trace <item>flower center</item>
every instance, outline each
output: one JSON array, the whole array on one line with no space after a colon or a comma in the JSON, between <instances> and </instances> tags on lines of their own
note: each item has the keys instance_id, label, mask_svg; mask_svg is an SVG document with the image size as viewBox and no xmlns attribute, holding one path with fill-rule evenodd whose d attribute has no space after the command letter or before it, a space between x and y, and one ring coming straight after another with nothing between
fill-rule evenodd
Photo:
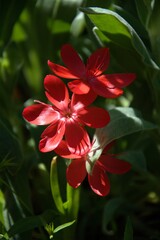
<instances>
[{"instance_id":1,"label":"flower center","mask_svg":"<svg viewBox=\"0 0 160 240\"><path fill-rule=\"evenodd\" d=\"M70 103L67 108L63 110L62 115L63 119L64 117L66 121L69 120L75 120L77 116L77 115L74 111L70 106Z\"/></svg>"},{"instance_id":2,"label":"flower center","mask_svg":"<svg viewBox=\"0 0 160 240\"><path fill-rule=\"evenodd\" d=\"M72 118L72 113L69 109L69 111L65 113L65 118Z\"/></svg>"}]
</instances>

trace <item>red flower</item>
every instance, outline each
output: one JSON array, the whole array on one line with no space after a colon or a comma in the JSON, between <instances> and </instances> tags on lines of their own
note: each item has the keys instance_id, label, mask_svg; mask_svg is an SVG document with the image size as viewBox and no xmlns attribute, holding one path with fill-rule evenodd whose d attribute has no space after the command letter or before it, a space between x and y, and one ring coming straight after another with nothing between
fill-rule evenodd
<instances>
[{"instance_id":1,"label":"red flower","mask_svg":"<svg viewBox=\"0 0 160 240\"><path fill-rule=\"evenodd\" d=\"M84 94L88 93L91 88L96 94L106 98L115 98L123 94L122 88L127 86L135 79L136 75L133 73L121 74L123 73L113 74L101 74L108 68L109 62L109 48L101 48L94 52L88 59L86 67L79 56L75 50L68 43L62 47L61 52L61 56L63 61L67 67L67 68L49 61L48 60L48 64L51 69L57 76L69 79L74 79L73 81L68 83L68 85L71 91L77 94Z\"/></svg>"},{"instance_id":2,"label":"red flower","mask_svg":"<svg viewBox=\"0 0 160 240\"><path fill-rule=\"evenodd\" d=\"M73 94L71 100L69 98L69 94L67 88L63 82L57 77L52 75L47 75L44 80L44 86L46 90L45 94L48 99L53 105L43 103L39 101L34 101L38 103L33 105L25 108L23 112L23 116L26 120L32 124L41 125L45 125L49 124L49 126L43 131L39 145L40 151L44 152L48 152L54 150L60 143L64 135L68 147L71 152L79 155L83 154L87 152L90 146L90 142L89 137L83 126L86 125L90 127L96 128L100 128L104 126L109 122L110 118L108 113L106 110L96 107L86 107L90 104L95 100L96 95L90 91L88 98L84 95L77 95Z\"/></svg>"},{"instance_id":3,"label":"red flower","mask_svg":"<svg viewBox=\"0 0 160 240\"><path fill-rule=\"evenodd\" d=\"M89 184L92 190L97 194L101 196L106 196L110 191L110 183L108 177L106 173L107 172L114 174L121 174L125 173L130 170L131 166L128 162L116 158L116 155L112 154L108 154L107 151L111 146L110 144L106 147L98 159L94 160L94 162L92 162L92 155L94 158L95 154L95 150L91 147L89 151L81 157L79 156L72 155L69 151L65 142L66 141L62 141L60 145L59 145L57 149L55 149L56 153L62 156L62 157L69 158L73 159L71 163L68 167L66 173L68 183L73 187L76 188L80 185L87 175L88 173L88 178Z\"/></svg>"}]
</instances>

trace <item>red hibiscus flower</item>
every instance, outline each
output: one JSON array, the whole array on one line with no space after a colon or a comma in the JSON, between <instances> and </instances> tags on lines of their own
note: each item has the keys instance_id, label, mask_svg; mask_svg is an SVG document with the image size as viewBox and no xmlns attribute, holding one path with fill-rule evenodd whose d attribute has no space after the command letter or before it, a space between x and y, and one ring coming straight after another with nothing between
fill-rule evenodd
<instances>
[{"instance_id":1,"label":"red hibiscus flower","mask_svg":"<svg viewBox=\"0 0 160 240\"><path fill-rule=\"evenodd\" d=\"M55 149L56 153L62 156L62 157L69 158L73 159L69 166L68 165L66 173L67 181L72 187L76 188L80 185L87 175L88 173L88 181L91 188L95 193L101 196L106 196L110 191L110 184L109 179L106 173L107 172L114 174L121 174L125 173L129 171L131 167L130 163L127 162L116 158L116 155L107 153L108 149L113 145L111 144L107 145L98 159L94 159L94 161L92 161L92 157L96 156L95 155L95 149L90 148L90 149L87 153L80 157L81 156L76 156L71 154L68 149L65 141L62 141L60 145L59 145L57 149Z\"/></svg>"},{"instance_id":2,"label":"red hibiscus flower","mask_svg":"<svg viewBox=\"0 0 160 240\"><path fill-rule=\"evenodd\" d=\"M96 107L87 107L95 100L96 96L91 90L88 97L84 95L77 95L73 94L70 101L69 96L68 90L64 83L58 77L51 75L47 75L44 80L45 93L47 98L53 105L48 104L38 101L34 105L26 107L23 111L23 116L26 120L32 124L41 125L50 125L42 132L41 139L39 145L40 151L44 152L48 152L54 150L60 143L64 135L69 149L72 153L81 154L87 153L86 152L90 146L90 142L89 137L87 133L84 128L84 125L95 128L100 128L106 125L110 120L109 114L106 110Z\"/></svg>"},{"instance_id":3,"label":"red hibiscus flower","mask_svg":"<svg viewBox=\"0 0 160 240\"><path fill-rule=\"evenodd\" d=\"M77 94L84 94L88 93L91 88L96 94L106 98L115 98L123 94L123 88L129 85L136 77L134 73L129 73L123 74L124 73L111 74L102 74L108 68L109 62L109 48L101 48L94 52L88 59L86 67L79 56L75 50L68 43L62 47L61 52L61 56L63 61L67 67L67 68L49 61L48 60L48 64L52 71L58 76L64 78L70 79L74 79L73 81L68 83L68 85L71 91Z\"/></svg>"}]
</instances>

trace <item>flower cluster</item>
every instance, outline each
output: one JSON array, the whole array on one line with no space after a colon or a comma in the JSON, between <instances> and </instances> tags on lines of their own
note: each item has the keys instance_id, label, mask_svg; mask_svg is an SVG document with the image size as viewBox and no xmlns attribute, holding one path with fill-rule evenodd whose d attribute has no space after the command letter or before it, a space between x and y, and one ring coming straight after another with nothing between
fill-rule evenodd
<instances>
[{"instance_id":1,"label":"flower cluster","mask_svg":"<svg viewBox=\"0 0 160 240\"><path fill-rule=\"evenodd\" d=\"M88 180L91 187L94 192L101 196L109 194L110 186L106 171L111 173L120 174L127 172L130 168L130 164L117 158L116 155L106 153L110 146L106 146L104 150L102 146L94 147L94 142L91 143L90 137L85 126L96 129L105 127L110 121L110 117L107 110L92 105L98 95L107 98L115 98L123 94L123 88L130 84L135 78L135 73L119 74L102 74L107 69L109 62L109 48L101 48L96 51L89 57L86 66L72 46L65 44L61 50L61 56L66 67L48 61L48 64L54 74L47 75L44 80L45 94L50 104L35 100L35 104L26 107L23 111L23 117L32 124L39 125L48 125L41 135L41 139L39 143L39 151L44 152L54 151L62 157L73 159L67 168L66 175L68 183L75 188L79 186L88 173ZM71 79L72 81L68 82L68 89L61 78ZM100 154L95 153L100 149Z\"/></svg>"}]
</instances>

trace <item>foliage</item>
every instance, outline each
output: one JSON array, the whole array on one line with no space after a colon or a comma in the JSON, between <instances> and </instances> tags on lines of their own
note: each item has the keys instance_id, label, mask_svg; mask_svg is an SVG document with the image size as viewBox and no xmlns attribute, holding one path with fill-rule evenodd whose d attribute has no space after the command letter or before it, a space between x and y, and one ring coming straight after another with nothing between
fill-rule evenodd
<instances>
[{"instance_id":1,"label":"foliage","mask_svg":"<svg viewBox=\"0 0 160 240\"><path fill-rule=\"evenodd\" d=\"M160 30L159 26L160 18L159 12L160 6L160 0L110 0L106 1L94 0L14 0L8 1L0 0L0 7L0 117L0 239L44 239L67 240L78 239L139 240L160 240L159 224L160 202L159 174L160 170L160 132L159 128L160 122ZM132 164L131 171L123 175L109 175L111 191L107 197L99 197L90 190L87 180L83 182L80 188L74 189L66 183L66 169L68 160L56 156L55 152L41 153L38 149L38 144L43 127L37 127L25 122L22 116L23 108L32 104L34 99L40 99L45 101L43 86L43 80L47 74L52 74L47 64L48 59L61 65L60 50L65 43L71 44L79 53L85 62L92 52L101 47L108 47L110 51L110 63L106 73L123 73L131 72L136 73L136 80L124 89L124 94L117 99L105 99L99 96L96 100L96 105L109 111L112 121L105 128L96 130L95 142L105 137L105 145L117 139L113 149L113 153L120 153L119 158ZM92 128L88 134L93 135ZM98 156L102 153L97 151Z\"/></svg>"}]
</instances>

